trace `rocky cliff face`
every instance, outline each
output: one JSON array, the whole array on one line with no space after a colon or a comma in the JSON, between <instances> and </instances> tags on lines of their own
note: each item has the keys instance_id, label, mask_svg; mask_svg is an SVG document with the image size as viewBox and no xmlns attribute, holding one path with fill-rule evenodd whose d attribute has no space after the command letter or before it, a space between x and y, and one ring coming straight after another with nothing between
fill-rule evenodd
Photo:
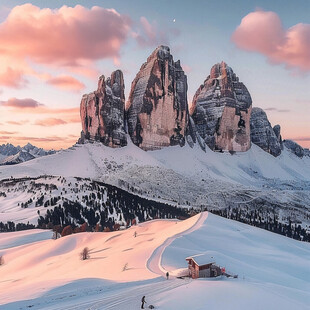
<instances>
[{"instance_id":1,"label":"rocky cliff face","mask_svg":"<svg viewBox=\"0 0 310 310\"><path fill-rule=\"evenodd\" d=\"M230 67L226 63L222 62L217 64L212 67L210 74L201 86L197 90L193 100L190 113L193 119L199 134L204 140L207 145L213 150L242 151L246 151L251 147L250 132L250 120L252 100L250 95L244 84L239 81L239 79Z\"/></svg>"},{"instance_id":2,"label":"rocky cliff face","mask_svg":"<svg viewBox=\"0 0 310 310\"><path fill-rule=\"evenodd\" d=\"M304 150L300 145L295 142L291 140L284 140L283 142L285 147L287 148L293 153L297 156L301 158L305 155L305 151ZM307 153L306 151L306 155L308 155Z\"/></svg>"},{"instance_id":3,"label":"rocky cliff face","mask_svg":"<svg viewBox=\"0 0 310 310\"><path fill-rule=\"evenodd\" d=\"M159 46L141 67L132 84L131 90L127 104L127 112L128 132L134 144L145 150L153 150L172 145L184 145L185 141L185 131L188 119L187 88L187 78L183 71L179 61L175 62L174 61L169 48L165 46Z\"/></svg>"},{"instance_id":4,"label":"rocky cliff face","mask_svg":"<svg viewBox=\"0 0 310 310\"><path fill-rule=\"evenodd\" d=\"M82 129L81 140L85 139L96 140L100 141L104 144L111 147L117 147L127 145L126 135L124 129L124 115L125 111L124 107L125 103L124 88L124 80L122 71L118 70L113 72L111 76L106 79L103 75L99 79L97 90L89 94L83 95L80 107L80 112L82 123Z\"/></svg>"},{"instance_id":5,"label":"rocky cliff face","mask_svg":"<svg viewBox=\"0 0 310 310\"><path fill-rule=\"evenodd\" d=\"M277 125L272 128L270 123L265 112L260 108L252 108L250 123L251 131L251 141L257 145L265 151L276 157L281 154L282 146L282 140L280 132L280 125Z\"/></svg>"}]
</instances>

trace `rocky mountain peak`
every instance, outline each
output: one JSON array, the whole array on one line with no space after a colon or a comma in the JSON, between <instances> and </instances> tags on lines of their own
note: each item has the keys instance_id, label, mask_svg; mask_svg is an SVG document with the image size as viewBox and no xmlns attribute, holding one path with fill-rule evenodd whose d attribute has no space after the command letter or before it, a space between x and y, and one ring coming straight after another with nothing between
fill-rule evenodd
<instances>
[{"instance_id":1,"label":"rocky mountain peak","mask_svg":"<svg viewBox=\"0 0 310 310\"><path fill-rule=\"evenodd\" d=\"M133 82L127 104L126 103L127 111L128 131L133 143L145 150L159 149L166 146L175 145L184 145L185 141L185 131L188 119L187 88L187 78L181 66L179 61L175 62L168 46L159 46L147 59L147 60L141 67Z\"/></svg>"},{"instance_id":2,"label":"rocky mountain peak","mask_svg":"<svg viewBox=\"0 0 310 310\"><path fill-rule=\"evenodd\" d=\"M125 102L123 73L119 69L111 74L106 80L104 75L99 77L98 86L98 90L89 94L83 95L80 107L80 112L82 123L81 143L85 139L101 141L104 144L111 147L117 147L126 145L127 141L126 134L124 130L124 116L125 110L124 106Z\"/></svg>"},{"instance_id":3,"label":"rocky mountain peak","mask_svg":"<svg viewBox=\"0 0 310 310\"><path fill-rule=\"evenodd\" d=\"M299 144L294 141L290 140L284 140L283 142L286 148L291 152L297 156L301 158L305 155L305 151ZM307 151L306 150L306 155L308 155Z\"/></svg>"},{"instance_id":4,"label":"rocky mountain peak","mask_svg":"<svg viewBox=\"0 0 310 310\"><path fill-rule=\"evenodd\" d=\"M241 151L247 151L250 147L251 143L250 138L250 120L252 100L250 94L244 84L239 81L239 79L230 67L225 62L221 62L214 65L210 70L210 74L201 86L197 90L193 99L191 110L192 117L199 133L209 147L214 150Z\"/></svg>"},{"instance_id":5,"label":"rocky mountain peak","mask_svg":"<svg viewBox=\"0 0 310 310\"><path fill-rule=\"evenodd\" d=\"M97 92L100 93L104 93L105 91L105 76L103 75L101 75L98 80L98 85Z\"/></svg>"},{"instance_id":6,"label":"rocky mountain peak","mask_svg":"<svg viewBox=\"0 0 310 310\"><path fill-rule=\"evenodd\" d=\"M282 146L282 139L280 133L280 125L276 125L273 129L270 123L264 110L260 108L256 107L252 109L250 122L251 132L251 141L257 145L265 151L276 157L281 154Z\"/></svg>"}]
</instances>

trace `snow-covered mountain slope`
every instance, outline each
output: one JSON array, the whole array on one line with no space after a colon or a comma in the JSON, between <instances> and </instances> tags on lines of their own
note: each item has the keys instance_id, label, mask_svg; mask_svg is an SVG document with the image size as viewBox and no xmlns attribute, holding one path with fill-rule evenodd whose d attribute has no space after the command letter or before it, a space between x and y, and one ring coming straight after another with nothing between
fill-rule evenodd
<instances>
[{"instance_id":1,"label":"snow-covered mountain slope","mask_svg":"<svg viewBox=\"0 0 310 310\"><path fill-rule=\"evenodd\" d=\"M35 156L34 156L28 152L23 150L22 150L17 153L17 154L6 157L1 163L3 165L12 165L27 161L28 161L35 158Z\"/></svg>"},{"instance_id":2,"label":"snow-covered mountain slope","mask_svg":"<svg viewBox=\"0 0 310 310\"><path fill-rule=\"evenodd\" d=\"M252 185L257 186L262 185L264 179L273 179L277 181L293 181L297 183L301 181L310 181L310 157L299 158L285 149L280 156L276 158L265 152L253 144L249 151L235 154L214 152L208 149L205 154L198 146L193 149L188 146L182 147L168 147L161 150L145 152L131 143L127 146L119 149L113 149L98 143L90 143L82 145L78 145L48 157L44 157L16 167L1 167L0 172L1 179L11 176L37 176L43 174L70 176L88 177L101 180L116 173L135 167L147 166L164 168L165 170L170 169L185 176L199 178L212 178L244 185Z\"/></svg>"},{"instance_id":3,"label":"snow-covered mountain slope","mask_svg":"<svg viewBox=\"0 0 310 310\"><path fill-rule=\"evenodd\" d=\"M119 149L113 149L98 143L82 144L49 156L39 158L14 166L0 166L0 179L23 177L37 177L44 174L68 177L78 177L94 179L152 199L158 199L166 201L170 204L212 209L225 208L235 208L262 209L272 213L265 215L273 218L273 212L280 217L280 210L286 210L281 215L284 222L290 220L300 223L305 227L309 224L310 178L310 157L299 158L285 149L277 159L254 145L248 152L234 154L213 152L207 149L206 154L198 146L192 149L188 146L183 147L175 146L156 151L145 152L131 143L127 146Z\"/></svg>"},{"instance_id":4,"label":"snow-covered mountain slope","mask_svg":"<svg viewBox=\"0 0 310 310\"><path fill-rule=\"evenodd\" d=\"M38 231L9 233L4 235L0 242L0 253L4 258L5 264L1 266L0 299L0 309L92 309L134 310L139 308L141 297L145 294L147 302L162 310L190 309L194 310L207 309L255 310L292 309L307 310L310 302L310 244L297 241L247 225L206 213L181 222L158 220L140 224L124 231L108 233L82 233L64 237L57 240L48 240L49 236L44 236L47 240L30 242L32 232L34 237L38 238ZM158 269L175 274L178 269L187 267L185 257L196 254L208 254L213 256L216 262L230 271L239 275L237 279L220 278L191 280L187 279L177 279L172 276L167 280L147 268L149 259L155 259L160 264ZM79 259L79 254L86 245L90 250L90 259L83 261ZM23 238L27 244L19 245Z\"/></svg>"},{"instance_id":5,"label":"snow-covered mountain slope","mask_svg":"<svg viewBox=\"0 0 310 310\"><path fill-rule=\"evenodd\" d=\"M50 238L44 241L28 243L31 236L28 231L24 246L11 247L19 244L25 232L3 233L0 243L0 255L3 255L5 263L1 268L0 297L0 304L16 300L26 299L35 297L55 287L69 283L75 280L87 278L98 278L118 282L141 281L154 278L158 276L146 268L146 262L156 247L160 246L166 238L185 231L193 226L197 220L198 216L180 222L173 220L156 220L134 226L127 230L107 233L81 233L68 236L55 240ZM90 250L90 259L85 261L80 260L80 252L87 246ZM13 285L8 285L8 282L14 283L14 279L24 279ZM7 248L2 248L4 243ZM36 235L36 230L32 235Z\"/></svg>"},{"instance_id":6,"label":"snow-covered mountain slope","mask_svg":"<svg viewBox=\"0 0 310 310\"><path fill-rule=\"evenodd\" d=\"M39 225L39 228L46 228L46 225L59 226L64 227L68 225L79 226L86 222L90 229L95 229L97 224L101 226L101 230L106 228L113 229L114 224L120 225L124 228L129 225L133 220L137 223L142 222L148 219L161 218L185 218L189 217L184 208L176 208L162 201L141 197L137 195L108 184L87 179L68 177L45 176L33 178L8 179L0 181L0 232L12 231L24 229ZM30 227L25 227L17 223L30 224ZM12 222L7 224L7 227L3 226L8 222Z\"/></svg>"}]
</instances>

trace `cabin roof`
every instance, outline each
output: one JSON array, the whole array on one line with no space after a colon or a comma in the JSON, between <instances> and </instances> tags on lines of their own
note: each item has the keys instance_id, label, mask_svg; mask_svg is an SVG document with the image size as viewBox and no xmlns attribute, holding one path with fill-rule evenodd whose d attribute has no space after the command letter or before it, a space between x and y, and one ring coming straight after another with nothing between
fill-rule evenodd
<instances>
[{"instance_id":1,"label":"cabin roof","mask_svg":"<svg viewBox=\"0 0 310 310\"><path fill-rule=\"evenodd\" d=\"M215 264L215 260L213 256L205 254L197 254L199 255L195 255L187 257L186 260L193 260L197 266L202 266L210 264Z\"/></svg>"}]
</instances>

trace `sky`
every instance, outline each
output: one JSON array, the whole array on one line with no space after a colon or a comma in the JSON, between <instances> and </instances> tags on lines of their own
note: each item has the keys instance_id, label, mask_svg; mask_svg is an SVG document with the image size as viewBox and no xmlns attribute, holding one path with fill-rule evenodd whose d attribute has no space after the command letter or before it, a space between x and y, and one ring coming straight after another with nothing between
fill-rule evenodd
<instances>
[{"instance_id":1,"label":"sky","mask_svg":"<svg viewBox=\"0 0 310 310\"><path fill-rule=\"evenodd\" d=\"M9 143L23 145L28 142L47 149L58 149L68 147L75 143L81 132L79 109L82 94L94 91L97 87L97 80L100 75L110 76L112 70L121 69L124 73L126 99L129 93L132 81L146 59L157 46L163 44L169 46L175 61L179 59L188 79L188 103L192 102L193 95L209 74L212 66L216 63L224 61L231 67L250 92L254 107L260 107L265 110L272 125L281 124L282 138L294 140L304 147L310 147L310 0L291 1L285 0L268 1L224 0L220 1L196 0L189 1L165 0L148 1L144 0L78 1L28 1L1 0L0 5L0 144Z\"/></svg>"}]
</instances>

